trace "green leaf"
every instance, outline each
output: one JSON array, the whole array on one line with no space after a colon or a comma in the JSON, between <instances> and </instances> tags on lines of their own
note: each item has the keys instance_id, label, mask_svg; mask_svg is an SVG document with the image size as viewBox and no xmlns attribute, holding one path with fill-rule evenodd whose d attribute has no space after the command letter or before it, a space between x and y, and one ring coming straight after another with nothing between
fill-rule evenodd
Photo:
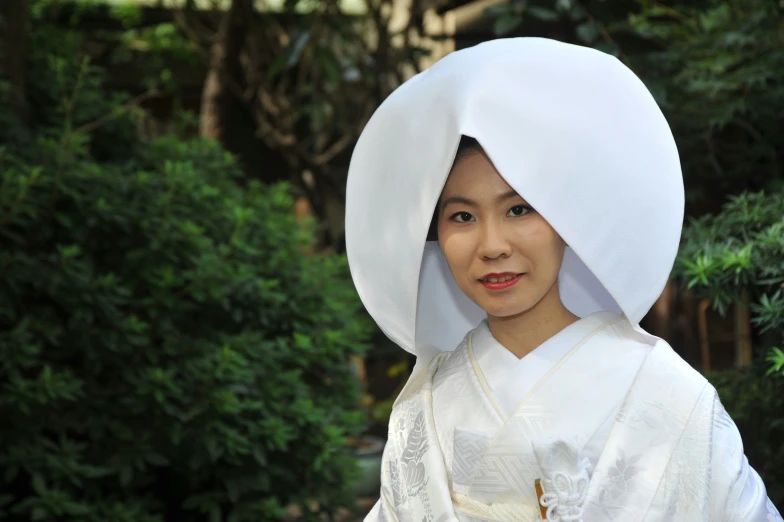
<instances>
[{"instance_id":1,"label":"green leaf","mask_svg":"<svg viewBox=\"0 0 784 522\"><path fill-rule=\"evenodd\" d=\"M218 505L212 505L209 511L209 522L222 522L223 518L221 510Z\"/></svg>"},{"instance_id":2,"label":"green leaf","mask_svg":"<svg viewBox=\"0 0 784 522\"><path fill-rule=\"evenodd\" d=\"M90 514L92 510L88 507L83 504L75 502L68 501L63 504L63 510L70 515L75 516L84 516Z\"/></svg>"},{"instance_id":3,"label":"green leaf","mask_svg":"<svg viewBox=\"0 0 784 522\"><path fill-rule=\"evenodd\" d=\"M773 347L770 351L765 360L771 364L766 374L767 376L771 375L775 373L781 372L784 367L784 351L777 347Z\"/></svg>"},{"instance_id":4,"label":"green leaf","mask_svg":"<svg viewBox=\"0 0 784 522\"><path fill-rule=\"evenodd\" d=\"M488 18L495 18L514 14L516 11L513 5L509 3L502 3L504 4L499 4L488 7L484 11L484 16Z\"/></svg>"},{"instance_id":5,"label":"green leaf","mask_svg":"<svg viewBox=\"0 0 784 522\"><path fill-rule=\"evenodd\" d=\"M119 480L122 487L127 487L131 482L133 478L133 467L127 466L120 469Z\"/></svg>"},{"instance_id":6,"label":"green leaf","mask_svg":"<svg viewBox=\"0 0 784 522\"><path fill-rule=\"evenodd\" d=\"M274 80L285 68L289 68L295 66L298 62L302 54L310 39L310 31L305 30L299 33L292 38L289 44L283 52L275 58L275 59L267 70L266 77L268 81Z\"/></svg>"},{"instance_id":7,"label":"green leaf","mask_svg":"<svg viewBox=\"0 0 784 522\"><path fill-rule=\"evenodd\" d=\"M555 11L538 6L531 6L526 9L526 12L532 14L530 15L539 20L546 21L555 21L560 18L559 14Z\"/></svg>"},{"instance_id":8,"label":"green leaf","mask_svg":"<svg viewBox=\"0 0 784 522\"><path fill-rule=\"evenodd\" d=\"M593 43L597 39L600 34L601 28L601 24L597 22L593 21L589 21L581 24L577 26L576 31L578 38L583 42L588 44Z\"/></svg>"},{"instance_id":9,"label":"green leaf","mask_svg":"<svg viewBox=\"0 0 784 522\"><path fill-rule=\"evenodd\" d=\"M46 496L48 491L46 485L44 477L39 473L33 473L31 480L31 485L36 494L40 496Z\"/></svg>"},{"instance_id":10,"label":"green leaf","mask_svg":"<svg viewBox=\"0 0 784 522\"><path fill-rule=\"evenodd\" d=\"M335 84L341 83L343 79L342 76L342 67L337 57L334 52L330 47L323 45L316 46L315 52L316 62L324 74L328 82Z\"/></svg>"},{"instance_id":11,"label":"green leaf","mask_svg":"<svg viewBox=\"0 0 784 522\"><path fill-rule=\"evenodd\" d=\"M493 27L494 34L498 36L505 36L517 29L522 24L522 18L516 14L510 13L499 16L495 21Z\"/></svg>"},{"instance_id":12,"label":"green leaf","mask_svg":"<svg viewBox=\"0 0 784 522\"><path fill-rule=\"evenodd\" d=\"M146 455L146 460L150 463L157 466L166 466L170 465L170 461L162 455L153 452Z\"/></svg>"},{"instance_id":13,"label":"green leaf","mask_svg":"<svg viewBox=\"0 0 784 522\"><path fill-rule=\"evenodd\" d=\"M13 481L17 477L20 470L19 466L12 465L8 465L3 472L3 479L5 483L9 483Z\"/></svg>"},{"instance_id":14,"label":"green leaf","mask_svg":"<svg viewBox=\"0 0 784 522\"><path fill-rule=\"evenodd\" d=\"M589 15L587 11L581 4L577 3L570 6L572 7L565 9L568 11L570 19L574 22L580 21L584 19ZM571 2L571 0L566 1L562 0L558 0L560 5L564 5L565 6Z\"/></svg>"},{"instance_id":15,"label":"green leaf","mask_svg":"<svg viewBox=\"0 0 784 522\"><path fill-rule=\"evenodd\" d=\"M265 450L261 447L254 447L253 452L254 460L261 466L266 466L268 463L268 461Z\"/></svg>"}]
</instances>

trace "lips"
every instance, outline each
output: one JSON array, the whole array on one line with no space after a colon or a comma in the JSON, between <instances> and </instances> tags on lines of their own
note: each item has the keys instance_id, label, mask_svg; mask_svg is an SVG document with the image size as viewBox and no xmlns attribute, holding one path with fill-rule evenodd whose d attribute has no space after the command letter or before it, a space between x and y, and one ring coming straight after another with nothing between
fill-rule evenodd
<instances>
[{"instance_id":1,"label":"lips","mask_svg":"<svg viewBox=\"0 0 784 522\"><path fill-rule=\"evenodd\" d=\"M509 272L503 273L493 273L487 274L478 280L479 283L491 290L502 290L510 287L517 283L524 274Z\"/></svg>"},{"instance_id":2,"label":"lips","mask_svg":"<svg viewBox=\"0 0 784 522\"><path fill-rule=\"evenodd\" d=\"M490 273L480 278L480 282L489 282L494 283L503 282L511 279L521 274L511 272L507 272L503 273Z\"/></svg>"}]
</instances>

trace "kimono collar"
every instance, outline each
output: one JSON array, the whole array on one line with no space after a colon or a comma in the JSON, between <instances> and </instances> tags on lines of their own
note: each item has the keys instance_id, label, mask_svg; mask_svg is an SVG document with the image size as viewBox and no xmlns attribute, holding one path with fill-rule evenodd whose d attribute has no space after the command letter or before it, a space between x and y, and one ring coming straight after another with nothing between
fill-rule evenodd
<instances>
[{"instance_id":1,"label":"kimono collar","mask_svg":"<svg viewBox=\"0 0 784 522\"><path fill-rule=\"evenodd\" d=\"M511 387L523 395L531 388L549 371L579 342L598 328L619 319L619 315L609 312L598 312L579 320L560 331L520 359L494 337L486 320L483 320L471 335L473 354L491 391L503 388L511 376L514 381Z\"/></svg>"},{"instance_id":2,"label":"kimono collar","mask_svg":"<svg viewBox=\"0 0 784 522\"><path fill-rule=\"evenodd\" d=\"M538 38L494 40L451 54L401 86L378 108L358 140L349 169L346 198L346 246L352 277L365 307L388 337L425 363L440 351L454 350L464 335L486 315L456 287L437 244L425 242L432 215L463 135L477 139L503 178L547 220L569 245L559 281L563 303L580 318L602 309L623 314L635 326L656 300L667 281L677 252L683 219L684 193L678 154L670 128L651 95L640 80L616 58L596 50Z\"/></svg>"}]
</instances>

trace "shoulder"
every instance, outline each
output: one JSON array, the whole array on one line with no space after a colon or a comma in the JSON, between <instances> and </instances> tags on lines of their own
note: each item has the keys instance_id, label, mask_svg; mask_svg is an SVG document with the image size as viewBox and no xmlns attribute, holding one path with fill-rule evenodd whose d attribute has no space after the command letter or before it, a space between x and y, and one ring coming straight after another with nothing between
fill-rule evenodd
<instances>
[{"instance_id":1,"label":"shoulder","mask_svg":"<svg viewBox=\"0 0 784 522\"><path fill-rule=\"evenodd\" d=\"M411 403L419 402L425 396L429 396L436 383L441 383L457 375L464 364L470 364L468 354L468 347L470 336L474 330L470 330L465 336L455 350L438 353L428 361L419 359L407 383L395 402L392 414L397 410L409 408Z\"/></svg>"},{"instance_id":2,"label":"shoulder","mask_svg":"<svg viewBox=\"0 0 784 522\"><path fill-rule=\"evenodd\" d=\"M434 386L438 383L441 383L452 378L460 372L470 361L469 353L470 340L475 330L471 330L466 335L458 346L453 351L447 352L442 352L439 356L435 358L430 367L431 379Z\"/></svg>"},{"instance_id":3,"label":"shoulder","mask_svg":"<svg viewBox=\"0 0 784 522\"><path fill-rule=\"evenodd\" d=\"M640 327L631 325L627 320L612 322L607 329L613 337L622 338L627 345L642 350L646 351L646 359L640 370L640 375L656 380L664 380L674 387L701 388L710 385L704 376L681 357L666 341L647 332Z\"/></svg>"},{"instance_id":4,"label":"shoulder","mask_svg":"<svg viewBox=\"0 0 784 522\"><path fill-rule=\"evenodd\" d=\"M652 363L650 371L654 372L662 378L672 379L672 384L676 386L701 387L712 387L704 376L681 357L674 350L665 340L658 339L652 350L651 355Z\"/></svg>"},{"instance_id":5,"label":"shoulder","mask_svg":"<svg viewBox=\"0 0 784 522\"><path fill-rule=\"evenodd\" d=\"M666 341L658 339L643 364L635 381L633 396L645 402L658 405L671 416L679 418L682 423L693 419L711 416L716 394L715 390L704 376L678 355Z\"/></svg>"}]
</instances>

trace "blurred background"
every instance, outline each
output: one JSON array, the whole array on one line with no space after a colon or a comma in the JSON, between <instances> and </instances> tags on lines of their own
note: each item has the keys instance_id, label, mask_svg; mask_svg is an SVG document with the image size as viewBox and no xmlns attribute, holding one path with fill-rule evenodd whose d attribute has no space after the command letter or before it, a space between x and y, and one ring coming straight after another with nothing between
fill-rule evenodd
<instances>
[{"instance_id":1,"label":"blurred background","mask_svg":"<svg viewBox=\"0 0 784 522\"><path fill-rule=\"evenodd\" d=\"M681 251L669 284L642 326L662 337L713 382L743 435L747 457L765 480L773 503L784 508L784 2L780 0L123 0L0 0L0 519L12 521L221 522L361 519L377 496L380 457L392 403L414 361L382 336L365 312L353 289L344 255L343 222L346 173L353 145L372 112L399 84L452 51L502 36L541 36L592 47L617 56L644 80L667 116L679 145L687 194L687 221Z\"/></svg>"}]
</instances>

